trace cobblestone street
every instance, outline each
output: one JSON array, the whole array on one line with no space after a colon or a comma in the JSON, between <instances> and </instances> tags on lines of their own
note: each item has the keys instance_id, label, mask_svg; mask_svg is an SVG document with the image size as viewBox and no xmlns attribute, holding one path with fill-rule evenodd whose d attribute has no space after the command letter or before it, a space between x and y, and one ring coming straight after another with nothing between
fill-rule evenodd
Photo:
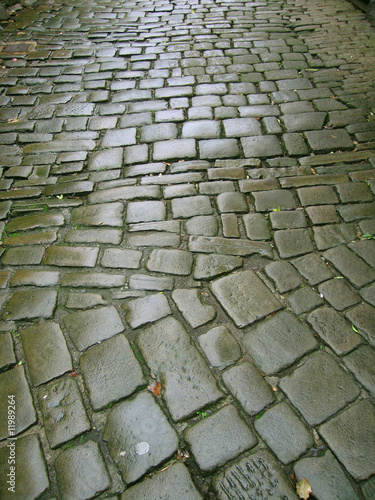
<instances>
[{"instance_id":1,"label":"cobblestone street","mask_svg":"<svg viewBox=\"0 0 375 500\"><path fill-rule=\"evenodd\" d=\"M116 500L245 500L309 498L300 491L306 482L316 500L375 500L375 31L362 11L346 0L45 0L16 12L0 28L0 500L83 500L95 498Z\"/></svg>"}]
</instances>

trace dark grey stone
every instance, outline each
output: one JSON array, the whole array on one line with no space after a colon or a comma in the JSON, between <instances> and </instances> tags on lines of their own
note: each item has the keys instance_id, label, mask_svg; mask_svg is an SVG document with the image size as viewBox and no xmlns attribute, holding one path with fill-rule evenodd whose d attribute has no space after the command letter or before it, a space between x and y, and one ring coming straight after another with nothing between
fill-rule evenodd
<instances>
[{"instance_id":1,"label":"dark grey stone","mask_svg":"<svg viewBox=\"0 0 375 500\"><path fill-rule=\"evenodd\" d=\"M268 243L238 239L234 240L229 238L217 237L195 236L191 236L189 239L189 249L191 252L206 253L212 253L239 256L246 256L254 254L259 254L266 257L271 258L273 257L273 253L272 249Z\"/></svg>"},{"instance_id":2,"label":"dark grey stone","mask_svg":"<svg viewBox=\"0 0 375 500\"><path fill-rule=\"evenodd\" d=\"M267 221L265 217L261 214L255 213L250 213L243 216L243 220L247 237L251 240L270 240L271 236Z\"/></svg>"},{"instance_id":3,"label":"dark grey stone","mask_svg":"<svg viewBox=\"0 0 375 500\"><path fill-rule=\"evenodd\" d=\"M150 143L164 140L175 139L177 136L178 132L176 124L172 123L161 123L157 124L148 125L141 127L140 131L141 135L140 140L142 142Z\"/></svg>"},{"instance_id":4,"label":"dark grey stone","mask_svg":"<svg viewBox=\"0 0 375 500\"><path fill-rule=\"evenodd\" d=\"M46 322L39 325L29 327L22 330L21 335L22 343L25 354L32 383L36 386L40 385L52 379L62 375L73 368L71 358L62 332L58 324L53 322Z\"/></svg>"},{"instance_id":5,"label":"dark grey stone","mask_svg":"<svg viewBox=\"0 0 375 500\"><path fill-rule=\"evenodd\" d=\"M124 327L117 311L114 306L107 306L96 309L71 313L63 317L63 322L73 343L77 349L81 351L98 342L109 338L123 331Z\"/></svg>"},{"instance_id":6,"label":"dark grey stone","mask_svg":"<svg viewBox=\"0 0 375 500\"><path fill-rule=\"evenodd\" d=\"M2 261L2 265L10 265L14 266L19 265L36 265L40 264L43 258L44 252L44 247L37 245L39 246L7 248L7 249Z\"/></svg>"},{"instance_id":7,"label":"dark grey stone","mask_svg":"<svg viewBox=\"0 0 375 500\"><path fill-rule=\"evenodd\" d=\"M217 203L219 212L224 213L234 213L247 212L249 209L245 195L241 193L235 192L222 192L217 197Z\"/></svg>"},{"instance_id":8,"label":"dark grey stone","mask_svg":"<svg viewBox=\"0 0 375 500\"><path fill-rule=\"evenodd\" d=\"M118 335L105 341L100 344L89 349L80 357L80 367L89 392L90 400L94 410L98 410L106 406L111 403L130 395L140 386L146 383L142 370L135 356L127 339L124 335Z\"/></svg>"},{"instance_id":9,"label":"dark grey stone","mask_svg":"<svg viewBox=\"0 0 375 500\"><path fill-rule=\"evenodd\" d=\"M256 210L260 212L276 210L288 210L292 209L296 207L296 203L294 198L292 192L287 190L278 189L276 190L258 191L253 194Z\"/></svg>"},{"instance_id":10,"label":"dark grey stone","mask_svg":"<svg viewBox=\"0 0 375 500\"><path fill-rule=\"evenodd\" d=\"M120 245L122 238L122 230L116 229L78 229L74 230L71 230L67 232L63 240L68 243L104 243L116 245Z\"/></svg>"},{"instance_id":11,"label":"dark grey stone","mask_svg":"<svg viewBox=\"0 0 375 500\"><path fill-rule=\"evenodd\" d=\"M338 198L336 194L331 186L309 186L297 190L298 195L303 206L314 205L319 205L334 204L339 202Z\"/></svg>"},{"instance_id":12,"label":"dark grey stone","mask_svg":"<svg viewBox=\"0 0 375 500\"><path fill-rule=\"evenodd\" d=\"M32 398L23 366L15 366L17 367L0 374L0 410L2 415L8 415L8 397L13 394L15 403L10 403L16 405L15 410L16 417L14 430L8 425L8 419L3 418L0 423L0 440L9 437L16 436L27 429L36 422L37 416L34 407Z\"/></svg>"},{"instance_id":13,"label":"dark grey stone","mask_svg":"<svg viewBox=\"0 0 375 500\"><path fill-rule=\"evenodd\" d=\"M203 498L197 490L191 478L187 468L183 463L176 463L159 473L147 478L140 483L126 490L121 496L121 500L143 500L146 498L149 500L158 500L162 498L166 500L172 500L177 497L186 500L198 500Z\"/></svg>"},{"instance_id":14,"label":"dark grey stone","mask_svg":"<svg viewBox=\"0 0 375 500\"><path fill-rule=\"evenodd\" d=\"M219 500L226 500L231 497L239 496L248 499L259 497L260 498L272 497L277 498L287 498L292 500L296 500L299 498L295 492L295 490L284 471L271 453L263 448L254 453L245 455L242 459L236 462L215 477L213 484L218 496Z\"/></svg>"},{"instance_id":15,"label":"dark grey stone","mask_svg":"<svg viewBox=\"0 0 375 500\"><path fill-rule=\"evenodd\" d=\"M236 409L232 405L228 405L217 412L202 420L185 431L184 437L191 447L194 456L201 470L205 471L209 471L224 464L257 444L257 439L250 429L240 417Z\"/></svg>"},{"instance_id":16,"label":"dark grey stone","mask_svg":"<svg viewBox=\"0 0 375 500\"><path fill-rule=\"evenodd\" d=\"M313 435L284 401L269 409L255 421L255 429L276 455L281 462L287 464L295 460L314 444Z\"/></svg>"},{"instance_id":17,"label":"dark grey stone","mask_svg":"<svg viewBox=\"0 0 375 500\"><path fill-rule=\"evenodd\" d=\"M260 122L256 118L235 118L231 119L223 120L223 123L226 137L258 136L262 134Z\"/></svg>"},{"instance_id":18,"label":"dark grey stone","mask_svg":"<svg viewBox=\"0 0 375 500\"><path fill-rule=\"evenodd\" d=\"M289 262L283 261L275 261L265 266L265 271L268 277L272 279L276 286L278 291L281 293L287 292L298 287L303 284L302 278Z\"/></svg>"},{"instance_id":19,"label":"dark grey stone","mask_svg":"<svg viewBox=\"0 0 375 500\"><path fill-rule=\"evenodd\" d=\"M5 307L2 317L5 321L14 320L41 318L51 318L55 309L57 297L57 292L53 290L33 290L31 291L23 291L15 292Z\"/></svg>"},{"instance_id":20,"label":"dark grey stone","mask_svg":"<svg viewBox=\"0 0 375 500\"><path fill-rule=\"evenodd\" d=\"M348 311L346 315L349 320L360 330L362 335L375 347L375 328L374 330L375 322L375 308L368 304L363 303L359 305Z\"/></svg>"},{"instance_id":21,"label":"dark grey stone","mask_svg":"<svg viewBox=\"0 0 375 500\"><path fill-rule=\"evenodd\" d=\"M341 221L337 213L335 205L318 205L316 206L311 206L306 208L306 211L313 225L320 224L324 224L337 223Z\"/></svg>"},{"instance_id":22,"label":"dark grey stone","mask_svg":"<svg viewBox=\"0 0 375 500\"><path fill-rule=\"evenodd\" d=\"M283 154L282 148L279 141L275 135L264 135L266 136L243 137L241 141L245 156L249 158L264 158L276 156L279 156Z\"/></svg>"},{"instance_id":23,"label":"dark grey stone","mask_svg":"<svg viewBox=\"0 0 375 500\"><path fill-rule=\"evenodd\" d=\"M38 436L35 433L22 438L18 438L17 441L8 441L0 450L0 465L1 469L4 473L4 478L0 485L0 495L2 499L9 500L15 497L25 499L35 499L39 497L48 489L50 485L45 461ZM5 475L15 471L16 478L14 488L12 489L11 477ZM16 462L12 462L11 450L15 452ZM14 442L14 450L9 445ZM14 467L13 471L10 467Z\"/></svg>"},{"instance_id":24,"label":"dark grey stone","mask_svg":"<svg viewBox=\"0 0 375 500\"><path fill-rule=\"evenodd\" d=\"M239 257L222 255L211 254L209 255L197 255L195 263L194 272L193 277L197 280L206 279L210 279L219 275L227 273L243 265L243 259Z\"/></svg>"},{"instance_id":25,"label":"dark grey stone","mask_svg":"<svg viewBox=\"0 0 375 500\"><path fill-rule=\"evenodd\" d=\"M197 349L191 342L191 338L181 324L174 317L168 317L144 329L137 336L136 341L140 348L147 364L159 381L164 381L164 387L163 394L174 421L180 420L192 414L200 409L222 397L222 393L218 390L215 380ZM160 347L156 353L155 344ZM180 369L184 365L184 370Z\"/></svg>"},{"instance_id":26,"label":"dark grey stone","mask_svg":"<svg viewBox=\"0 0 375 500\"><path fill-rule=\"evenodd\" d=\"M172 212L174 218L187 218L195 216L209 215L213 213L213 209L210 202L210 198L207 196L195 196L193 204L190 197L176 198L172 200Z\"/></svg>"},{"instance_id":27,"label":"dark grey stone","mask_svg":"<svg viewBox=\"0 0 375 500\"><path fill-rule=\"evenodd\" d=\"M240 403L245 412L252 416L257 414L274 401L274 394L270 385L266 382L261 373L252 363L246 361L224 371L222 376L225 384L233 395Z\"/></svg>"},{"instance_id":28,"label":"dark grey stone","mask_svg":"<svg viewBox=\"0 0 375 500\"><path fill-rule=\"evenodd\" d=\"M338 277L330 280L326 281L319 286L318 290L324 297L335 309L339 310L343 310L361 301L360 297L342 278Z\"/></svg>"},{"instance_id":29,"label":"dark grey stone","mask_svg":"<svg viewBox=\"0 0 375 500\"><path fill-rule=\"evenodd\" d=\"M161 190L159 186L124 186L120 187L116 187L95 192L90 194L87 201L91 204L102 203L107 203L113 201L127 201L135 199L159 199L161 196Z\"/></svg>"},{"instance_id":30,"label":"dark grey stone","mask_svg":"<svg viewBox=\"0 0 375 500\"><path fill-rule=\"evenodd\" d=\"M213 139L220 137L220 124L218 121L208 120L199 120L195 121L191 120L184 123L182 130L182 138Z\"/></svg>"},{"instance_id":31,"label":"dark grey stone","mask_svg":"<svg viewBox=\"0 0 375 500\"><path fill-rule=\"evenodd\" d=\"M286 128L287 132L304 132L308 130L321 130L323 126L325 119L327 115L325 112L307 112L309 113L289 114L281 116L281 120Z\"/></svg>"},{"instance_id":32,"label":"dark grey stone","mask_svg":"<svg viewBox=\"0 0 375 500\"><path fill-rule=\"evenodd\" d=\"M317 153L328 153L334 150L354 149L354 144L351 139L348 133L343 129L335 129L333 130L307 131L305 134L308 142L313 151Z\"/></svg>"},{"instance_id":33,"label":"dark grey stone","mask_svg":"<svg viewBox=\"0 0 375 500\"><path fill-rule=\"evenodd\" d=\"M372 403L368 400L363 400L352 406L320 427L319 431L337 457L351 475L357 480L364 480L374 473L375 461L375 411ZM350 436L350 439L343 439L343 436Z\"/></svg>"},{"instance_id":34,"label":"dark grey stone","mask_svg":"<svg viewBox=\"0 0 375 500\"><path fill-rule=\"evenodd\" d=\"M273 374L278 372L291 365L301 357L317 347L317 343L311 330L298 320L295 315L288 311L283 311L278 314L258 324L247 331L244 336L243 343L246 350L250 355L258 367L266 374Z\"/></svg>"},{"instance_id":35,"label":"dark grey stone","mask_svg":"<svg viewBox=\"0 0 375 500\"><path fill-rule=\"evenodd\" d=\"M140 393L135 399L122 402L111 411L107 419L103 437L108 443L110 453L117 466L120 470L124 479L128 483L132 483L138 479L150 469L168 458L178 449L178 436L170 424L151 394L147 393Z\"/></svg>"},{"instance_id":36,"label":"dark grey stone","mask_svg":"<svg viewBox=\"0 0 375 500\"><path fill-rule=\"evenodd\" d=\"M223 369L237 361L241 356L241 350L238 343L226 326L222 325L214 328L210 330L206 333L198 337L199 344L209 361L210 365L219 369Z\"/></svg>"},{"instance_id":37,"label":"dark grey stone","mask_svg":"<svg viewBox=\"0 0 375 500\"><path fill-rule=\"evenodd\" d=\"M93 205L76 208L72 212L71 222L73 225L96 226L106 226L123 227L123 203L107 203L105 204Z\"/></svg>"},{"instance_id":38,"label":"dark grey stone","mask_svg":"<svg viewBox=\"0 0 375 500\"><path fill-rule=\"evenodd\" d=\"M205 324L215 318L216 312L214 308L210 305L205 304L201 302L198 290L194 289L175 289L172 293L172 298L186 321L187 321L192 328L196 328Z\"/></svg>"},{"instance_id":39,"label":"dark grey stone","mask_svg":"<svg viewBox=\"0 0 375 500\"><path fill-rule=\"evenodd\" d=\"M44 259L44 264L57 266L78 267L95 267L96 262L99 252L99 248L95 247L78 247L56 246L51 246L46 251Z\"/></svg>"},{"instance_id":40,"label":"dark grey stone","mask_svg":"<svg viewBox=\"0 0 375 500\"><path fill-rule=\"evenodd\" d=\"M288 258L309 253L313 251L313 246L307 229L292 229L288 230L282 230L275 232L274 236L275 244L277 248L281 258Z\"/></svg>"},{"instance_id":41,"label":"dark grey stone","mask_svg":"<svg viewBox=\"0 0 375 500\"><path fill-rule=\"evenodd\" d=\"M273 229L293 229L307 227L307 223L305 215L302 210L294 210L292 211L280 211L270 212L270 219L271 225Z\"/></svg>"},{"instance_id":42,"label":"dark grey stone","mask_svg":"<svg viewBox=\"0 0 375 500\"><path fill-rule=\"evenodd\" d=\"M294 465L294 469L297 481L301 481L303 478L307 478L310 484L315 497L319 500L323 500L327 498L334 500L357 500L359 497L343 471L339 463L335 458L331 451L327 450L324 456L302 458Z\"/></svg>"},{"instance_id":43,"label":"dark grey stone","mask_svg":"<svg viewBox=\"0 0 375 500\"><path fill-rule=\"evenodd\" d=\"M200 158L205 159L230 158L239 157L240 151L236 139L210 139L208 140L200 140L199 143Z\"/></svg>"},{"instance_id":44,"label":"dark grey stone","mask_svg":"<svg viewBox=\"0 0 375 500\"><path fill-rule=\"evenodd\" d=\"M280 385L281 389L286 393L294 406L298 409L309 424L314 425L319 424L357 398L360 392L359 388L353 381L347 372L342 369L336 361L328 354L324 352L319 352L310 358L302 365L296 368L292 374L282 378Z\"/></svg>"},{"instance_id":45,"label":"dark grey stone","mask_svg":"<svg viewBox=\"0 0 375 500\"><path fill-rule=\"evenodd\" d=\"M127 321L132 329L138 328L139 326L156 321L172 313L165 295L160 293L136 299L128 302L123 305L125 312Z\"/></svg>"},{"instance_id":46,"label":"dark grey stone","mask_svg":"<svg viewBox=\"0 0 375 500\"><path fill-rule=\"evenodd\" d=\"M355 286L359 288L374 281L375 277L375 271L353 252L344 246L339 246L324 252L323 256L326 259Z\"/></svg>"},{"instance_id":47,"label":"dark grey stone","mask_svg":"<svg viewBox=\"0 0 375 500\"><path fill-rule=\"evenodd\" d=\"M185 223L186 232L191 235L214 236L218 234L219 227L217 217L208 215L206 216L198 216L200 215L189 218Z\"/></svg>"},{"instance_id":48,"label":"dark grey stone","mask_svg":"<svg viewBox=\"0 0 375 500\"><path fill-rule=\"evenodd\" d=\"M93 441L88 442L63 451L56 458L54 464L59 492L62 500L74 499L85 499L92 498L110 487L110 478L104 460L103 456L97 443Z\"/></svg>"},{"instance_id":49,"label":"dark grey stone","mask_svg":"<svg viewBox=\"0 0 375 500\"><path fill-rule=\"evenodd\" d=\"M256 321L281 308L281 304L258 276L253 271L248 270L217 279L211 285L211 289L218 301L237 326L241 328L246 326Z\"/></svg>"},{"instance_id":50,"label":"dark grey stone","mask_svg":"<svg viewBox=\"0 0 375 500\"><path fill-rule=\"evenodd\" d=\"M324 300L320 296L315 290L308 286L303 286L303 287L291 293L287 296L286 300L291 309L298 315L308 312L323 304Z\"/></svg>"},{"instance_id":51,"label":"dark grey stone","mask_svg":"<svg viewBox=\"0 0 375 500\"><path fill-rule=\"evenodd\" d=\"M68 441L89 430L91 426L86 413L76 380L72 378L65 377L40 388L38 394L38 399L42 414L45 431L51 448L55 448Z\"/></svg>"},{"instance_id":52,"label":"dark grey stone","mask_svg":"<svg viewBox=\"0 0 375 500\"><path fill-rule=\"evenodd\" d=\"M113 147L109 149L98 151L92 154L88 164L88 171L95 171L113 169L121 168L123 160L123 148L118 148Z\"/></svg>"},{"instance_id":53,"label":"dark grey stone","mask_svg":"<svg viewBox=\"0 0 375 500\"><path fill-rule=\"evenodd\" d=\"M375 354L373 349L367 345L363 345L343 358L346 366L354 375L357 380L373 395L375 394Z\"/></svg>"},{"instance_id":54,"label":"dark grey stone","mask_svg":"<svg viewBox=\"0 0 375 500\"><path fill-rule=\"evenodd\" d=\"M153 201L135 201L127 203L127 214L126 219L127 223L136 223L141 222L158 221L166 219L166 211L165 204L161 201Z\"/></svg>"},{"instance_id":55,"label":"dark grey stone","mask_svg":"<svg viewBox=\"0 0 375 500\"><path fill-rule=\"evenodd\" d=\"M351 326L335 309L328 307L322 307L313 312L307 317L307 321L327 344L340 356L351 351L361 343L362 339L357 333L355 333Z\"/></svg>"},{"instance_id":56,"label":"dark grey stone","mask_svg":"<svg viewBox=\"0 0 375 500\"><path fill-rule=\"evenodd\" d=\"M103 267L120 268L135 269L139 269L141 260L143 255L141 251L116 248L108 248L105 249L101 260L101 264Z\"/></svg>"},{"instance_id":57,"label":"dark grey stone","mask_svg":"<svg viewBox=\"0 0 375 500\"><path fill-rule=\"evenodd\" d=\"M329 279L333 277L333 274L327 264L325 264L319 256L311 252L310 254L294 259L291 262L298 270L305 279L313 286Z\"/></svg>"},{"instance_id":58,"label":"dark grey stone","mask_svg":"<svg viewBox=\"0 0 375 500\"><path fill-rule=\"evenodd\" d=\"M0 334L0 370L3 371L7 369L12 365L16 364L16 359L11 335L8 331Z\"/></svg>"},{"instance_id":59,"label":"dark grey stone","mask_svg":"<svg viewBox=\"0 0 375 500\"><path fill-rule=\"evenodd\" d=\"M192 253L181 250L157 249L153 249L146 263L146 266L149 271L160 272L168 274L181 275L181 276L190 275L193 263L193 258Z\"/></svg>"}]
</instances>

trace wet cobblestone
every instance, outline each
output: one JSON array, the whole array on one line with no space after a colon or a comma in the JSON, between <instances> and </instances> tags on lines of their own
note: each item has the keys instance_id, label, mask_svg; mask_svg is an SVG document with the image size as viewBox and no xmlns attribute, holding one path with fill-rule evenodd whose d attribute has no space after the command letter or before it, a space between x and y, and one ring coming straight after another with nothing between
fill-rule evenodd
<instances>
[{"instance_id":1,"label":"wet cobblestone","mask_svg":"<svg viewBox=\"0 0 375 500\"><path fill-rule=\"evenodd\" d=\"M375 121L374 62L375 32L361 11L341 0L222 1L104 0L45 2L14 11L0 26L0 415L0 498L61 499L160 499L297 498L296 483L306 477L315 499L368 499L374 497L375 221ZM5 481L11 442L16 450L15 496ZM7 425L8 398L15 396L16 429Z\"/></svg>"}]
</instances>

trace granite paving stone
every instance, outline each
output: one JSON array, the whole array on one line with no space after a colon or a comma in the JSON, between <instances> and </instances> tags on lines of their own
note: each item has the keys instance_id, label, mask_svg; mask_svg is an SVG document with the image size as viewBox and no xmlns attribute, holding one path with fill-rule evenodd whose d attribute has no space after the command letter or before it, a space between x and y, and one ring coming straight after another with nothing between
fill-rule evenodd
<instances>
[{"instance_id":1,"label":"granite paving stone","mask_svg":"<svg viewBox=\"0 0 375 500\"><path fill-rule=\"evenodd\" d=\"M373 349L369 346L363 345L343 358L346 366L355 376L358 381L373 395L375 393L374 362L374 358L375 354Z\"/></svg>"},{"instance_id":2,"label":"granite paving stone","mask_svg":"<svg viewBox=\"0 0 375 500\"><path fill-rule=\"evenodd\" d=\"M159 293L140 298L127 302L122 306L125 311L126 319L132 329L135 329L142 325L156 321L172 313L165 295L161 293Z\"/></svg>"},{"instance_id":3,"label":"granite paving stone","mask_svg":"<svg viewBox=\"0 0 375 500\"><path fill-rule=\"evenodd\" d=\"M254 434L241 418L234 406L228 405L217 412L202 420L185 431L184 436L187 441L190 445L199 467L204 471L208 471L223 465L230 460L236 457L241 453L253 447L257 444L257 440Z\"/></svg>"},{"instance_id":4,"label":"granite paving stone","mask_svg":"<svg viewBox=\"0 0 375 500\"><path fill-rule=\"evenodd\" d=\"M80 367L89 392L90 400L94 410L98 410L106 406L111 403L130 395L140 386L146 382L139 364L125 335L117 335L104 341L99 345L89 348L80 358Z\"/></svg>"},{"instance_id":5,"label":"granite paving stone","mask_svg":"<svg viewBox=\"0 0 375 500\"><path fill-rule=\"evenodd\" d=\"M172 293L172 298L184 318L192 328L196 328L209 322L215 318L216 312L213 306L206 304L202 302L198 290L194 289L175 289Z\"/></svg>"},{"instance_id":6,"label":"granite paving stone","mask_svg":"<svg viewBox=\"0 0 375 500\"><path fill-rule=\"evenodd\" d=\"M4 439L13 435L16 436L24 431L37 422L37 417L32 397L25 373L24 366L17 366L0 374L0 396L1 394L0 410L2 415L8 415L8 395L15 395L17 416L14 430L8 428L8 419L3 419L0 424L0 439Z\"/></svg>"},{"instance_id":7,"label":"granite paving stone","mask_svg":"<svg viewBox=\"0 0 375 500\"><path fill-rule=\"evenodd\" d=\"M203 498L197 490L186 466L182 463L175 463L170 467L157 474L147 478L142 482L133 486L125 491L121 496L121 500L142 500L146 498L150 500L157 500L162 497L166 500L171 500L177 496L189 500L198 500Z\"/></svg>"},{"instance_id":8,"label":"granite paving stone","mask_svg":"<svg viewBox=\"0 0 375 500\"><path fill-rule=\"evenodd\" d=\"M83 351L88 347L103 340L107 339L124 330L124 327L117 311L113 305L90 310L71 313L64 316L63 321L64 325L68 332L70 338L78 350Z\"/></svg>"},{"instance_id":9,"label":"granite paving stone","mask_svg":"<svg viewBox=\"0 0 375 500\"><path fill-rule=\"evenodd\" d=\"M263 409L274 401L274 394L271 387L266 381L259 370L249 361L245 361L240 364L231 367L224 371L222 377L225 384L232 394L240 403L244 411L251 416L255 415L262 411Z\"/></svg>"},{"instance_id":10,"label":"granite paving stone","mask_svg":"<svg viewBox=\"0 0 375 500\"><path fill-rule=\"evenodd\" d=\"M54 462L58 487L62 499L66 500L70 498L84 499L92 497L108 489L110 485L110 479L103 456L97 443L91 440L86 443L82 444L66 449L58 455Z\"/></svg>"},{"instance_id":11,"label":"granite paving stone","mask_svg":"<svg viewBox=\"0 0 375 500\"><path fill-rule=\"evenodd\" d=\"M40 388L38 392L38 399L42 414L43 422L49 444L51 448L55 448L64 443L89 430L91 426L78 388L77 381L69 377L65 377Z\"/></svg>"},{"instance_id":12,"label":"granite paving stone","mask_svg":"<svg viewBox=\"0 0 375 500\"><path fill-rule=\"evenodd\" d=\"M375 271L359 257L345 246L339 246L324 252L323 256L327 260L343 274L354 286L358 288L370 283L375 280Z\"/></svg>"},{"instance_id":13,"label":"granite paving stone","mask_svg":"<svg viewBox=\"0 0 375 500\"><path fill-rule=\"evenodd\" d=\"M219 302L238 327L242 328L269 314L274 312L281 308L281 304L255 272L250 270L239 272L213 281L210 286L213 293Z\"/></svg>"},{"instance_id":14,"label":"granite paving stone","mask_svg":"<svg viewBox=\"0 0 375 500\"><path fill-rule=\"evenodd\" d=\"M58 324L52 321L48 321L36 326L27 327L21 331L22 344L27 361L29 373L34 386L38 386L64 374L73 368L70 354L62 332Z\"/></svg>"},{"instance_id":15,"label":"granite paving stone","mask_svg":"<svg viewBox=\"0 0 375 500\"><path fill-rule=\"evenodd\" d=\"M351 378L330 355L323 351L315 354L299 367L290 375L283 377L280 383L280 387L287 395L292 403L310 425L316 425L321 423L345 407L357 398L360 392L359 387ZM304 391L299 390L304 386Z\"/></svg>"},{"instance_id":16,"label":"granite paving stone","mask_svg":"<svg viewBox=\"0 0 375 500\"><path fill-rule=\"evenodd\" d=\"M293 411L284 401L269 409L255 421L255 428L262 438L270 447L279 459L285 464L295 461L301 455L314 444L313 435Z\"/></svg>"},{"instance_id":17,"label":"granite paving stone","mask_svg":"<svg viewBox=\"0 0 375 500\"><path fill-rule=\"evenodd\" d=\"M178 438L176 432L169 423L166 417L151 395L143 392L137 395L135 399L122 402L112 410L107 419L103 437L108 443L110 453L117 466L120 470L124 479L128 483L132 483L138 479L150 469L171 456L178 448Z\"/></svg>"},{"instance_id":18,"label":"granite paving stone","mask_svg":"<svg viewBox=\"0 0 375 500\"><path fill-rule=\"evenodd\" d=\"M361 303L361 304L348 311L346 315L348 319L352 322L366 339L373 345L375 344L374 332L375 316L375 308L370 305L366 303Z\"/></svg>"},{"instance_id":19,"label":"granite paving stone","mask_svg":"<svg viewBox=\"0 0 375 500\"><path fill-rule=\"evenodd\" d=\"M141 350L147 364L159 380L163 380L163 395L173 419L178 421L221 398L223 394L217 387L216 382L207 365L196 348L191 342L191 338L181 323L171 316L163 319L144 329L137 336L136 341ZM155 352L155 345L159 345L159 351ZM185 370L180 370L183 365Z\"/></svg>"},{"instance_id":20,"label":"granite paving stone","mask_svg":"<svg viewBox=\"0 0 375 500\"><path fill-rule=\"evenodd\" d=\"M57 299L57 292L54 290L45 290L18 291L14 293L8 302L1 317L6 321L39 318L49 318L53 315Z\"/></svg>"},{"instance_id":21,"label":"granite paving stone","mask_svg":"<svg viewBox=\"0 0 375 500\"><path fill-rule=\"evenodd\" d=\"M306 477L310 484L316 498L322 500L328 495L333 500L354 500L359 498L351 483L346 476L339 463L331 452L328 449L323 456L302 458L294 466L297 482Z\"/></svg>"},{"instance_id":22,"label":"granite paving stone","mask_svg":"<svg viewBox=\"0 0 375 500\"><path fill-rule=\"evenodd\" d=\"M3 371L10 368L11 366L16 364L16 360L13 343L11 334L9 332L5 332L0 335L0 370Z\"/></svg>"},{"instance_id":23,"label":"granite paving stone","mask_svg":"<svg viewBox=\"0 0 375 500\"><path fill-rule=\"evenodd\" d=\"M216 367L219 369L223 369L237 361L241 355L241 351L240 346L227 327L223 325L212 329L198 338L199 345L200 345L211 365Z\"/></svg>"},{"instance_id":24,"label":"granite paving stone","mask_svg":"<svg viewBox=\"0 0 375 500\"><path fill-rule=\"evenodd\" d=\"M264 373L273 374L278 372L291 365L302 356L317 348L317 343L311 330L305 325L298 320L294 314L288 311L283 311L249 329L245 334L243 340L244 347L256 364Z\"/></svg>"},{"instance_id":25,"label":"granite paving stone","mask_svg":"<svg viewBox=\"0 0 375 500\"><path fill-rule=\"evenodd\" d=\"M368 400L362 400L349 408L319 428L319 432L332 448L335 454L349 472L355 479L360 480L367 479L374 471L374 439L375 411L372 403ZM351 435L351 440L343 440L339 438L343 435Z\"/></svg>"},{"instance_id":26,"label":"granite paving stone","mask_svg":"<svg viewBox=\"0 0 375 500\"><path fill-rule=\"evenodd\" d=\"M47 249L44 258L44 264L55 266L82 267L95 267L99 252L99 248L95 247L84 247L52 246Z\"/></svg>"},{"instance_id":27,"label":"granite paving stone","mask_svg":"<svg viewBox=\"0 0 375 500\"><path fill-rule=\"evenodd\" d=\"M14 498L15 492L19 498L37 498L45 492L49 488L50 484L48 477L47 469L40 442L37 434L30 434L30 435L17 439L17 441L11 441L7 444L14 443L14 451L16 455L16 465L12 466L12 458L9 453L11 448L6 445L0 448L0 459L1 469L9 475L12 471L11 467L16 467L16 485L7 482L13 478L9 477L0 484L0 495L4 500L8 500ZM14 487L15 489L8 489Z\"/></svg>"},{"instance_id":28,"label":"granite paving stone","mask_svg":"<svg viewBox=\"0 0 375 500\"><path fill-rule=\"evenodd\" d=\"M116 2L109 0L74 2L63 0L51 8L28 1L28 9L15 8L0 25L4 35L0 52L0 241L0 373L1 411L6 412L8 390L14 388L21 424L17 431L17 493L5 489L5 497L78 499L105 498L297 498L296 484L303 476L312 481L313 498L374 498L375 490L372 447L374 382L375 310L375 157L373 27L353 2L243 2ZM7 466L6 427L4 423L0 454L3 468ZM362 429L355 429L357 405L365 405ZM348 420L354 432L341 423ZM45 425L52 414L56 422Z\"/></svg>"}]
</instances>

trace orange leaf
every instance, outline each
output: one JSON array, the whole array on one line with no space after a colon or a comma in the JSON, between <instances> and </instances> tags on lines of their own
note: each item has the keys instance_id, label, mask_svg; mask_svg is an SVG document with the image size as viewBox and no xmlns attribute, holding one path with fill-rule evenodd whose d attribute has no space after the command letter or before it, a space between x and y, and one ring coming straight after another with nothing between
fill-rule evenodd
<instances>
[{"instance_id":1,"label":"orange leaf","mask_svg":"<svg viewBox=\"0 0 375 500\"><path fill-rule=\"evenodd\" d=\"M159 396L161 391L161 382L157 381L155 381L146 388L155 396Z\"/></svg>"}]
</instances>

